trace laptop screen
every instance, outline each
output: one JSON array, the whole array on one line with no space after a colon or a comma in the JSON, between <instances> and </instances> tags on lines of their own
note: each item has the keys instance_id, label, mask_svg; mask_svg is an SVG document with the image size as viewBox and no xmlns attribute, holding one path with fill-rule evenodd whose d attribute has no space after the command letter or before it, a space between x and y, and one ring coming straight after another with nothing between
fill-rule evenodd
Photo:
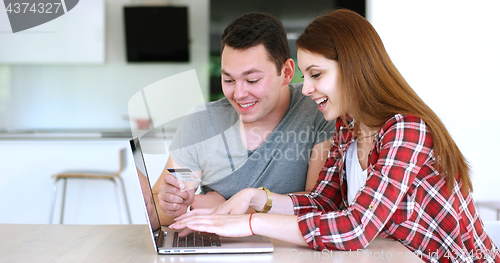
<instances>
[{"instance_id":1,"label":"laptop screen","mask_svg":"<svg viewBox=\"0 0 500 263\"><path fill-rule=\"evenodd\" d=\"M138 138L130 139L130 144L140 186L144 200L146 209L147 219L152 231L155 235L161 227L152 192L149 179L147 172L145 163L143 155ZM157 238L153 237L155 244L158 240ZM157 244L156 243L157 247L162 244Z\"/></svg>"}]
</instances>

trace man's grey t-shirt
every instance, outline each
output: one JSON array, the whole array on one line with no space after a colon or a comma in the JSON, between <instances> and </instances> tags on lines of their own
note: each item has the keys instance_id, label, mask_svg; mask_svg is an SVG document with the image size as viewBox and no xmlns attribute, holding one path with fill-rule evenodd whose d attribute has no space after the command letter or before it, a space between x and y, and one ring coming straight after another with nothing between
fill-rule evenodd
<instances>
[{"instance_id":1,"label":"man's grey t-shirt","mask_svg":"<svg viewBox=\"0 0 500 263\"><path fill-rule=\"evenodd\" d=\"M282 194L300 191L304 191L308 166L312 148L316 144L331 138L335 129L334 122L327 122L312 99L302 94L302 84L290 84L290 102L287 112L279 124L261 145L253 151L247 150L241 140L238 114L226 98L216 101L197 106L190 115L186 116L177 130L170 148L170 155L179 165L202 171L201 185L203 192L216 191L227 198L244 188L265 186L273 192Z\"/></svg>"}]
</instances>

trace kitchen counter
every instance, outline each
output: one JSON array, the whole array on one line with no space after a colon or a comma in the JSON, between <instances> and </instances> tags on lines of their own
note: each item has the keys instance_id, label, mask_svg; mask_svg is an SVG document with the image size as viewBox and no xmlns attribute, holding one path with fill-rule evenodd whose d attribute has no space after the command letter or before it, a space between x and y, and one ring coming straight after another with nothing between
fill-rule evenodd
<instances>
[{"instance_id":1,"label":"kitchen counter","mask_svg":"<svg viewBox=\"0 0 500 263\"><path fill-rule=\"evenodd\" d=\"M79 140L84 139L84 140L107 139L130 139L133 137L130 129L100 129L102 130L94 129L56 129L52 130L0 130L0 140L73 140ZM165 130L165 133L155 130L146 133L142 138L172 138L176 130L171 129L169 130Z\"/></svg>"}]
</instances>

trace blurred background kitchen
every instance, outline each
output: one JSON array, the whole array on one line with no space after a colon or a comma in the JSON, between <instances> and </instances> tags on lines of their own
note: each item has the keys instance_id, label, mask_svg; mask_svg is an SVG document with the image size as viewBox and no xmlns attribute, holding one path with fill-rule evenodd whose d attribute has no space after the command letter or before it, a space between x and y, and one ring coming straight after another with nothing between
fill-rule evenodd
<instances>
[{"instance_id":1,"label":"blurred background kitchen","mask_svg":"<svg viewBox=\"0 0 500 263\"><path fill-rule=\"evenodd\" d=\"M365 1L361 0L319 0L315 1L291 0L268 1L194 0L94 0L80 2L63 16L39 26L12 34L5 6L0 6L0 223L19 223L42 224L49 222L54 180L51 176L68 169L117 170L119 166L118 150L128 147L131 130L150 130L148 120L128 115L128 99L149 85L172 75L195 69L204 101L216 100L221 97L220 78L220 37L224 28L234 19L246 12L261 11L272 13L282 21L287 31L292 54L295 59L295 40L311 20L327 11L339 7L349 8L365 16L378 31L394 63L409 83L440 117L471 164L473 173L474 199L480 203L480 213L484 220L500 220L500 196L497 189L500 184L500 173L496 167L500 145L500 126L497 115L500 111L500 81L497 76L500 71L500 2L493 0L464 1L398 0ZM149 58L133 60L129 49L133 45L126 37L125 7L167 6L184 7L187 12L185 23L187 58ZM64 224L117 224L122 222L114 188L111 183L85 180L68 181L65 203ZM146 223L131 157L127 156L128 163L122 172L132 224ZM152 182L156 180L168 156L167 152L160 154L147 154L146 159ZM153 31L160 35L178 34L183 22L179 20L160 24ZM152 132L150 140L167 141L176 129L174 124L157 136ZM60 216L61 191L57 195L56 218ZM301 73L297 71L294 81L300 82ZM174 98L179 103L191 98Z\"/></svg>"}]
</instances>

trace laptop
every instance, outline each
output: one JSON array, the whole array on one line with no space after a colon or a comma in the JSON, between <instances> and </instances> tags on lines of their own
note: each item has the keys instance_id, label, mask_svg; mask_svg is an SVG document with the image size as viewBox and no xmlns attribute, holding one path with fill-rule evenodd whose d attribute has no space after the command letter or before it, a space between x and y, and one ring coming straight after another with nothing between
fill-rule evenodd
<instances>
[{"instance_id":1,"label":"laptop","mask_svg":"<svg viewBox=\"0 0 500 263\"><path fill-rule=\"evenodd\" d=\"M153 243L156 249L158 254L194 254L217 253L261 253L274 251L274 247L268 238L257 235L246 237L231 238L219 236L213 234L194 232L187 236L182 238L178 236L180 231L167 228L162 229L157 212L147 171L139 139L135 138L130 140L130 145L137 173L142 196L144 200L143 204Z\"/></svg>"}]
</instances>

